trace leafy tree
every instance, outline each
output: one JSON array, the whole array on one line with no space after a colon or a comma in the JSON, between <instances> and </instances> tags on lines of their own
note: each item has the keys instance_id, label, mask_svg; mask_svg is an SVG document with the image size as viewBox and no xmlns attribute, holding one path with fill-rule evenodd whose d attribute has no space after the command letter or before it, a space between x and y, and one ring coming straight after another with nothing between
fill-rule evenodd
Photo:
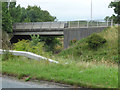
<instances>
[{"instance_id":1,"label":"leafy tree","mask_svg":"<svg viewBox=\"0 0 120 90\"><path fill-rule=\"evenodd\" d=\"M114 8L114 11L116 15L114 15L112 16L115 22L116 23L120 23L120 1L118 2L111 2L109 6L111 8L115 7Z\"/></svg>"},{"instance_id":2,"label":"leafy tree","mask_svg":"<svg viewBox=\"0 0 120 90\"><path fill-rule=\"evenodd\" d=\"M9 11L12 18L12 22L15 23L16 22L20 22L21 18L21 9L20 5L16 6L16 2L11 2L13 3L10 3L9 9L10 7Z\"/></svg>"},{"instance_id":3,"label":"leafy tree","mask_svg":"<svg viewBox=\"0 0 120 90\"><path fill-rule=\"evenodd\" d=\"M12 24L16 22L44 22L53 21L57 18L52 16L51 16L49 12L45 10L41 10L41 8L36 6L28 6L27 8L21 7L19 6L21 5L16 6L16 2L12 2L11 4L10 2L9 11L8 8L8 3L3 3L2 8L3 8L2 11L3 11L2 16L3 16L2 19L3 23L2 21L3 30L8 32L12 32ZM57 37L42 37L41 35L40 39L45 42L45 46L46 46L48 51L53 51L54 47L55 47L57 42L58 42L56 38ZM33 37L35 37L34 35Z\"/></svg>"},{"instance_id":4,"label":"leafy tree","mask_svg":"<svg viewBox=\"0 0 120 90\"><path fill-rule=\"evenodd\" d=\"M8 10L8 3L4 2L2 4L2 30L6 31L7 32L12 32L12 18Z\"/></svg>"},{"instance_id":5,"label":"leafy tree","mask_svg":"<svg viewBox=\"0 0 120 90\"><path fill-rule=\"evenodd\" d=\"M33 6L28 6L26 10L27 10L27 15L31 22L42 22L53 21L57 18L52 16L51 16L48 11L44 11L40 9L42 8L35 6L31 7Z\"/></svg>"}]
</instances>

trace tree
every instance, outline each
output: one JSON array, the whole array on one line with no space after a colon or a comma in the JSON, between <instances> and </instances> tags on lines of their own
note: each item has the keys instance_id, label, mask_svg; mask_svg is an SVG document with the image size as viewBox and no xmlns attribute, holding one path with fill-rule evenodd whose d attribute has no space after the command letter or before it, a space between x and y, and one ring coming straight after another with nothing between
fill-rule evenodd
<instances>
[{"instance_id":1,"label":"tree","mask_svg":"<svg viewBox=\"0 0 120 90\"><path fill-rule=\"evenodd\" d=\"M27 16L30 20L32 22L44 22L53 21L57 18L52 16L51 16L48 11L41 10L41 8L36 6L28 6L26 10L27 10Z\"/></svg>"},{"instance_id":2,"label":"tree","mask_svg":"<svg viewBox=\"0 0 120 90\"><path fill-rule=\"evenodd\" d=\"M113 18L115 22L116 23L120 23L120 1L116 2L111 2L109 6L111 8L115 7L114 8L114 11L116 15L113 15L114 18Z\"/></svg>"},{"instance_id":3,"label":"tree","mask_svg":"<svg viewBox=\"0 0 120 90\"><path fill-rule=\"evenodd\" d=\"M16 6L16 2L11 2L13 3L10 3L9 9L10 7L9 11L12 18L12 22L15 23L16 22L20 22L21 18L21 9L20 5Z\"/></svg>"},{"instance_id":4,"label":"tree","mask_svg":"<svg viewBox=\"0 0 120 90\"><path fill-rule=\"evenodd\" d=\"M2 4L2 30L3 30L10 33L11 31L12 33L12 18L8 10L8 3L4 2Z\"/></svg>"}]
</instances>

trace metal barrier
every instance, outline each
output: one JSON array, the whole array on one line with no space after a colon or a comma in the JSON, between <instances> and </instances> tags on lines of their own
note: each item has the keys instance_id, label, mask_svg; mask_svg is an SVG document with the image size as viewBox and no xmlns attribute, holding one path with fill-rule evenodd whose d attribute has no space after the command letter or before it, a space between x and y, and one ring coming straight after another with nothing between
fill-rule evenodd
<instances>
[{"instance_id":1,"label":"metal barrier","mask_svg":"<svg viewBox=\"0 0 120 90\"><path fill-rule=\"evenodd\" d=\"M87 21L88 20L84 20L80 21L68 21L67 23L67 27L70 28L82 28L95 27L106 27L113 26L113 20L109 21L99 20L101 21L97 20Z\"/></svg>"},{"instance_id":2,"label":"metal barrier","mask_svg":"<svg viewBox=\"0 0 120 90\"><path fill-rule=\"evenodd\" d=\"M85 20L82 20L78 21L73 21L59 22L37 22L23 23L15 23L13 26L14 31L30 30L39 29L55 29L70 28L82 28L97 27L106 27L113 26L113 20L109 21L99 20L95 20L89 21Z\"/></svg>"},{"instance_id":3,"label":"metal barrier","mask_svg":"<svg viewBox=\"0 0 120 90\"><path fill-rule=\"evenodd\" d=\"M0 55L5 54L5 52L8 52L13 55L18 56L22 56L26 57L40 61L41 60L48 60L49 62L58 63L60 62L50 59L47 58L33 53L29 52L22 51L8 50L4 50L0 49Z\"/></svg>"}]
</instances>

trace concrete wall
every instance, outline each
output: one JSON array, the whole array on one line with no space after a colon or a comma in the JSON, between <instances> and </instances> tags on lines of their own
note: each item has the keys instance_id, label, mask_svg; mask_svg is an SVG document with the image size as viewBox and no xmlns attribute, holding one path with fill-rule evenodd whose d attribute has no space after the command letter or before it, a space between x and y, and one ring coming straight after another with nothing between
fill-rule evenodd
<instances>
[{"instance_id":1,"label":"concrete wall","mask_svg":"<svg viewBox=\"0 0 120 90\"><path fill-rule=\"evenodd\" d=\"M64 29L64 49L68 48L70 43L70 41L74 39L79 40L88 36L92 34L92 33L99 32L100 32L106 28L107 27L96 27L98 28L94 27L90 27L92 28L70 28Z\"/></svg>"}]
</instances>

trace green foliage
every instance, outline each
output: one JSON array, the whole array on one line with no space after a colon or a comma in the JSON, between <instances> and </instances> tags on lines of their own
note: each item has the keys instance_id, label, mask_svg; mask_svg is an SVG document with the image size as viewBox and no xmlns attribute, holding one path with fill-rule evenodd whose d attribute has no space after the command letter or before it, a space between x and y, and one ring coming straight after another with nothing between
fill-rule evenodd
<instances>
[{"instance_id":1,"label":"green foliage","mask_svg":"<svg viewBox=\"0 0 120 90\"><path fill-rule=\"evenodd\" d=\"M58 40L56 36L48 36L46 37L42 36L40 37L41 41L45 42L45 45L46 51L50 51L54 52L55 48L58 44L60 45L61 44L59 40Z\"/></svg>"},{"instance_id":2,"label":"green foliage","mask_svg":"<svg viewBox=\"0 0 120 90\"><path fill-rule=\"evenodd\" d=\"M12 18L9 11L8 10L7 5L9 5L5 2L3 2L2 5L2 30L3 30L9 33L12 32Z\"/></svg>"},{"instance_id":3,"label":"green foliage","mask_svg":"<svg viewBox=\"0 0 120 90\"><path fill-rule=\"evenodd\" d=\"M9 11L8 8L8 4L7 2L3 2L2 5L2 24L3 28L1 28L5 31L10 33L11 31L12 33L12 24L16 22L19 22L17 23L22 22L42 22L53 21L57 18L52 16L51 16L49 12L44 10L41 10L41 8L36 6L29 6L26 8L22 7L22 9L20 5L18 5L17 7L16 2L11 2L9 6Z\"/></svg>"},{"instance_id":4,"label":"green foliage","mask_svg":"<svg viewBox=\"0 0 120 90\"><path fill-rule=\"evenodd\" d=\"M113 18L115 22L116 23L120 24L120 1L116 2L111 2L109 6L111 8L115 7L114 8L114 10L115 14L118 14L116 15L113 15L114 18Z\"/></svg>"},{"instance_id":5,"label":"green foliage","mask_svg":"<svg viewBox=\"0 0 120 90\"><path fill-rule=\"evenodd\" d=\"M26 82L30 80L31 78L32 77L29 77L25 78L25 80Z\"/></svg>"},{"instance_id":6,"label":"green foliage","mask_svg":"<svg viewBox=\"0 0 120 90\"><path fill-rule=\"evenodd\" d=\"M96 49L101 46L105 43L106 43L106 40L100 36L96 34L92 34L89 38L88 36L87 44L88 42L88 46L92 49Z\"/></svg>"},{"instance_id":7,"label":"green foliage","mask_svg":"<svg viewBox=\"0 0 120 90\"><path fill-rule=\"evenodd\" d=\"M70 41L70 46L74 45L77 41L75 37L74 39Z\"/></svg>"},{"instance_id":8,"label":"green foliage","mask_svg":"<svg viewBox=\"0 0 120 90\"><path fill-rule=\"evenodd\" d=\"M55 64L57 63L48 63L45 61L28 60L27 58L23 57L18 57L20 58L10 60L8 61L4 61L2 65L2 71L3 75L5 73L10 75L10 74L14 75L13 74L18 76L23 79L28 80L31 78L31 79L44 80L52 81L56 82L63 83L80 86L81 87L103 88L117 88L118 86L118 65L115 66L111 64L109 65L108 63L104 64L103 63L87 62L81 62L83 61L78 62L72 61L72 62L68 64L61 63ZM66 61L69 62L71 61Z\"/></svg>"},{"instance_id":9,"label":"green foliage","mask_svg":"<svg viewBox=\"0 0 120 90\"><path fill-rule=\"evenodd\" d=\"M2 57L2 61L5 61L10 59L8 58L13 58L14 56L8 51L4 51Z\"/></svg>"},{"instance_id":10,"label":"green foliage","mask_svg":"<svg viewBox=\"0 0 120 90\"><path fill-rule=\"evenodd\" d=\"M17 43L14 44L14 49L20 51L26 51L30 52L43 56L50 57L51 56L51 52L45 52L44 47L44 42L38 42L40 41L39 36L37 36L33 35L32 37L31 35L32 39L31 41L27 40L22 40Z\"/></svg>"},{"instance_id":11,"label":"green foliage","mask_svg":"<svg viewBox=\"0 0 120 90\"><path fill-rule=\"evenodd\" d=\"M35 36L37 35L31 35L31 40L32 38L31 43L31 45L37 45L38 43L39 41L40 43L40 39L39 35Z\"/></svg>"},{"instance_id":12,"label":"green foliage","mask_svg":"<svg viewBox=\"0 0 120 90\"><path fill-rule=\"evenodd\" d=\"M102 37L102 41L100 38L100 41L97 39L99 39L96 35L94 39L96 40L94 41L98 41L96 42L92 42L92 46L90 47L94 47L94 44L96 48L96 44L99 44L97 48L98 49L91 49L88 44L89 38L94 35L92 35L86 38L81 39L81 40L76 42L76 44L72 45L72 46L65 50L64 50L57 55L58 58L68 59L74 61L78 61L76 62L81 61L79 62L84 61L90 62L93 61L107 61L109 63L118 63L118 57L117 59L118 53L118 28L116 27L111 27L113 28L108 28L103 31L99 33L96 34L101 38ZM103 42L104 40L103 41L104 38L105 39L106 43L102 43L101 42L101 41Z\"/></svg>"}]
</instances>

